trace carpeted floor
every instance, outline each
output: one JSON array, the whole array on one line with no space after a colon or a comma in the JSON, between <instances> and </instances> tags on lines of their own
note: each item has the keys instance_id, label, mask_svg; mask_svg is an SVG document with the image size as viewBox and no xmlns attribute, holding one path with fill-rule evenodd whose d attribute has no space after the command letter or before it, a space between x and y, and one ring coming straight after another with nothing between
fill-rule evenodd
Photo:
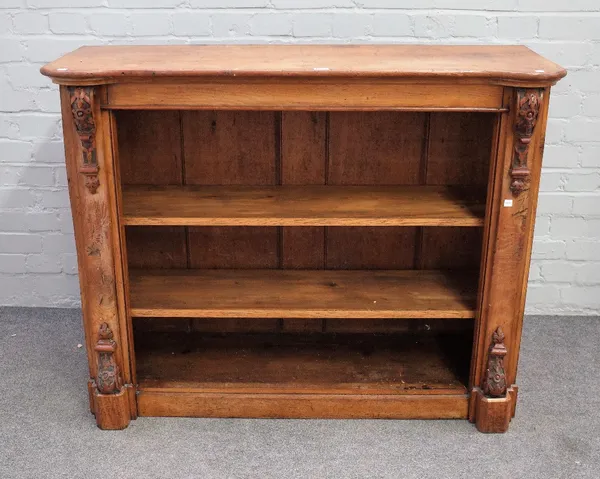
<instances>
[{"instance_id":1,"label":"carpeted floor","mask_svg":"<svg viewBox=\"0 0 600 479\"><path fill-rule=\"evenodd\" d=\"M466 421L316 420L266 420L141 418L132 422L126 431L99 431L89 411L85 386L88 373L84 349L76 346L84 341L79 310L51 309L0 308L0 479L25 478L319 478L521 478L600 478L600 318L527 317L525 324L519 376L520 400L509 432L504 435L483 435Z\"/></svg>"}]
</instances>

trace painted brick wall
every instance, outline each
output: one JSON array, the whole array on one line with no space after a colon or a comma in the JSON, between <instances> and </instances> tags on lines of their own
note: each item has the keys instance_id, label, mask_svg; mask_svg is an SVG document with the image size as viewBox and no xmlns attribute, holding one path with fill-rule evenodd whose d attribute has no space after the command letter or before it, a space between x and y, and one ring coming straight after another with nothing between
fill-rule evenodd
<instances>
[{"instance_id":1,"label":"painted brick wall","mask_svg":"<svg viewBox=\"0 0 600 479\"><path fill-rule=\"evenodd\" d=\"M600 303L600 0L433 0L429 2L404 0L0 0L0 305L76 306L79 302L76 260L63 160L57 88L37 72L42 64L84 44L162 44L235 42L368 43L523 43L569 69L569 75L553 91L528 298L528 313L598 313Z\"/></svg>"}]
</instances>

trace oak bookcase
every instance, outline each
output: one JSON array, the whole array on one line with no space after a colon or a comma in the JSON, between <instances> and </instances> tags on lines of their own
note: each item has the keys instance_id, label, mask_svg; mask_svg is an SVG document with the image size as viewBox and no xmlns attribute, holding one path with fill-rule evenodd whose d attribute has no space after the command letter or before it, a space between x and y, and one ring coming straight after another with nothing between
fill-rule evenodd
<instances>
[{"instance_id":1,"label":"oak bookcase","mask_svg":"<svg viewBox=\"0 0 600 479\"><path fill-rule=\"evenodd\" d=\"M121 429L138 416L333 418L468 418L484 432L504 432L514 414L517 397L516 374L550 88L566 71L521 46L254 46L83 47L42 68L60 86L66 159L78 255L83 312L90 371L90 407L102 429Z\"/></svg>"}]
</instances>

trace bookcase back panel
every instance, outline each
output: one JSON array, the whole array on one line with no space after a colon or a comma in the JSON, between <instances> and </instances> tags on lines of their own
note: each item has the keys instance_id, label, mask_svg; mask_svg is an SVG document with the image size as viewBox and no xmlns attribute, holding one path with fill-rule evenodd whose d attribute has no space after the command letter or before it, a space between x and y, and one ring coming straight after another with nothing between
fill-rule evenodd
<instances>
[{"instance_id":1,"label":"bookcase back panel","mask_svg":"<svg viewBox=\"0 0 600 479\"><path fill-rule=\"evenodd\" d=\"M417 256L418 260L417 269L477 269L481 258L483 231L479 228L454 227L446 228L421 228L420 245Z\"/></svg>"},{"instance_id":2,"label":"bookcase back panel","mask_svg":"<svg viewBox=\"0 0 600 479\"><path fill-rule=\"evenodd\" d=\"M183 153L185 161L184 184L197 185L278 185L278 149L277 140L278 132L276 126L279 122L279 113L264 111L184 111L180 113L183 138Z\"/></svg>"},{"instance_id":3,"label":"bookcase back panel","mask_svg":"<svg viewBox=\"0 0 600 479\"><path fill-rule=\"evenodd\" d=\"M129 111L125 110L118 112L117 123L118 151L119 155L122 183L126 185L183 185L183 158L181 146L182 138L180 124L180 113L175 111Z\"/></svg>"},{"instance_id":4,"label":"bookcase back panel","mask_svg":"<svg viewBox=\"0 0 600 479\"><path fill-rule=\"evenodd\" d=\"M339 185L416 185L421 183L420 178L421 163L424 156L424 141L428 117L427 113L369 112L331 112L330 117L329 134L329 163L327 183Z\"/></svg>"},{"instance_id":5,"label":"bookcase back panel","mask_svg":"<svg viewBox=\"0 0 600 479\"><path fill-rule=\"evenodd\" d=\"M127 226L126 231L126 243L129 268L158 269L186 268L188 264L188 252L185 227L159 227Z\"/></svg>"},{"instance_id":6,"label":"bookcase back panel","mask_svg":"<svg viewBox=\"0 0 600 479\"><path fill-rule=\"evenodd\" d=\"M483 113L430 113L430 125L429 142L426 166L425 184L432 185L487 185L488 176L492 143L493 126L497 116Z\"/></svg>"},{"instance_id":7,"label":"bookcase back panel","mask_svg":"<svg viewBox=\"0 0 600 479\"><path fill-rule=\"evenodd\" d=\"M473 322L459 319L451 319L445 318L417 321L413 319L374 319L367 321L360 319L329 319L325 320L309 319L288 319L282 320L267 318L230 318L200 319L192 318L183 322L181 318L151 318L136 318L134 322L134 328L136 332L156 331L161 332L206 332L223 333L246 332L268 332L277 331L283 333L303 333L307 332L324 333L371 333L416 332L436 334L440 332L450 331L461 332L470 339L473 329Z\"/></svg>"}]
</instances>

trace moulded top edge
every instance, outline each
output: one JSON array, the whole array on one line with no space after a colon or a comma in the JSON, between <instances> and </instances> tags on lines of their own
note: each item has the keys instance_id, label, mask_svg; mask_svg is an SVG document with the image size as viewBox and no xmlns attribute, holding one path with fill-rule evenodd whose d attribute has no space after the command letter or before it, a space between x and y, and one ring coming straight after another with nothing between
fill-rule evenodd
<instances>
[{"instance_id":1,"label":"moulded top edge","mask_svg":"<svg viewBox=\"0 0 600 479\"><path fill-rule=\"evenodd\" d=\"M481 45L472 46L452 45L170 45L166 46L84 46L42 67L40 72L58 83L80 82L90 84L112 83L142 78L266 77L333 78L343 77L388 78L477 79L507 83L512 81L543 85L552 84L567 74L563 68L523 46Z\"/></svg>"}]
</instances>

